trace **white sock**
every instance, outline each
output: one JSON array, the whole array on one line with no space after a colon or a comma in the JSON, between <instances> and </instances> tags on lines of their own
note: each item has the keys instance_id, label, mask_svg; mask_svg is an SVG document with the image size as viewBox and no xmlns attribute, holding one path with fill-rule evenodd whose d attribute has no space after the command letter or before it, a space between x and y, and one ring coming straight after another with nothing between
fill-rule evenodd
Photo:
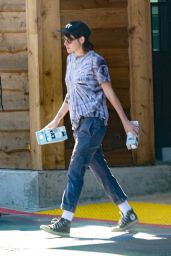
<instances>
[{"instance_id":1,"label":"white sock","mask_svg":"<svg viewBox=\"0 0 171 256\"><path fill-rule=\"evenodd\" d=\"M129 204L127 200L122 203L118 205L119 209L120 209L124 216L126 216L127 212L133 208L129 205Z\"/></svg>"},{"instance_id":2,"label":"white sock","mask_svg":"<svg viewBox=\"0 0 171 256\"><path fill-rule=\"evenodd\" d=\"M62 216L61 217L70 221L72 221L74 214L73 212L68 211L64 210Z\"/></svg>"}]
</instances>

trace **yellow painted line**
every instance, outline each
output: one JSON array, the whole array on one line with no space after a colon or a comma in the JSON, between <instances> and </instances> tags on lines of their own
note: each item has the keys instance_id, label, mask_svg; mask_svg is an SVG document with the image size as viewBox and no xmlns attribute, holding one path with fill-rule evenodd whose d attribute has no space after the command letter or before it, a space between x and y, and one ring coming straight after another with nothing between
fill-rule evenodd
<instances>
[{"instance_id":1,"label":"yellow painted line","mask_svg":"<svg viewBox=\"0 0 171 256\"><path fill-rule=\"evenodd\" d=\"M139 222L145 224L167 225L171 225L171 205L167 204L157 204L153 203L137 202L130 202L131 205L137 214L138 216ZM91 204L78 206L76 212L74 216L77 218L89 219L100 220L114 221L118 221L119 217L120 217L118 207L112 203L98 203L94 204ZM62 211L59 209L52 209L54 210L50 210L38 212L39 214L56 215L61 215Z\"/></svg>"}]
</instances>

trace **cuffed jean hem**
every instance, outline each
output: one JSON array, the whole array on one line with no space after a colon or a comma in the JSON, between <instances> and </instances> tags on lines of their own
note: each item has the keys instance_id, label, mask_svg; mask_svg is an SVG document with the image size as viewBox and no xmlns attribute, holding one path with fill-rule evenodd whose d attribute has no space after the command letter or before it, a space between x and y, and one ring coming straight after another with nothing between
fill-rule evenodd
<instances>
[{"instance_id":1,"label":"cuffed jean hem","mask_svg":"<svg viewBox=\"0 0 171 256\"><path fill-rule=\"evenodd\" d=\"M71 212L75 213L73 212L75 212L75 208L73 206L69 206L64 204L61 204L61 209L64 210Z\"/></svg>"},{"instance_id":2,"label":"cuffed jean hem","mask_svg":"<svg viewBox=\"0 0 171 256\"><path fill-rule=\"evenodd\" d=\"M125 198L121 198L113 203L117 204L115 205L118 205L126 201L127 201L128 198L126 196Z\"/></svg>"},{"instance_id":3,"label":"cuffed jean hem","mask_svg":"<svg viewBox=\"0 0 171 256\"><path fill-rule=\"evenodd\" d=\"M74 213L76 208L73 208L73 206L69 206L64 204L61 204L61 209L64 210L71 212L73 212ZM116 201L115 199L115 203L113 200L113 204L114 202L117 206L122 203L126 201L128 198L125 196L124 198L120 198L120 199Z\"/></svg>"}]
</instances>

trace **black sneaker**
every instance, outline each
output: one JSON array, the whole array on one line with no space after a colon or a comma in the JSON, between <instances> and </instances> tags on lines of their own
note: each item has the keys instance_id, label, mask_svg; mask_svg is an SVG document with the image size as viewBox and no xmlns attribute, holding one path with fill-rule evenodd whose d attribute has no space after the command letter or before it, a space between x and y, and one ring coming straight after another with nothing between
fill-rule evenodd
<instances>
[{"instance_id":1,"label":"black sneaker","mask_svg":"<svg viewBox=\"0 0 171 256\"><path fill-rule=\"evenodd\" d=\"M70 232L70 228L71 222L69 220L62 218L59 219L55 222L53 224L47 225L41 225L40 228L41 229L49 233L56 235L65 237L69 236Z\"/></svg>"},{"instance_id":2,"label":"black sneaker","mask_svg":"<svg viewBox=\"0 0 171 256\"><path fill-rule=\"evenodd\" d=\"M117 226L112 228L111 232L112 230L112 232L121 231L130 230L128 229L134 225L134 224L138 222L138 220L137 216L133 210L134 209L132 209L128 211L125 217L121 212L121 217L119 221Z\"/></svg>"},{"instance_id":3,"label":"black sneaker","mask_svg":"<svg viewBox=\"0 0 171 256\"><path fill-rule=\"evenodd\" d=\"M52 225L53 224L58 221L58 218L52 218L51 221Z\"/></svg>"}]
</instances>

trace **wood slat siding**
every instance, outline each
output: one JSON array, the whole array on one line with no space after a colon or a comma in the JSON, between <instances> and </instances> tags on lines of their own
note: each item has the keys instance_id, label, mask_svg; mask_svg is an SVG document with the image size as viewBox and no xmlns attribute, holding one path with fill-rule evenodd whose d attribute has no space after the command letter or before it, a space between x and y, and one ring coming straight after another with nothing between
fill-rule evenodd
<instances>
[{"instance_id":1,"label":"wood slat siding","mask_svg":"<svg viewBox=\"0 0 171 256\"><path fill-rule=\"evenodd\" d=\"M122 8L127 6L127 0L92 0L81 1L79 0L67 0L63 1L63 0L61 2L61 9L64 10L78 10L87 9L108 8L118 8L118 7Z\"/></svg>"},{"instance_id":2,"label":"wood slat siding","mask_svg":"<svg viewBox=\"0 0 171 256\"><path fill-rule=\"evenodd\" d=\"M129 109L130 107L130 98L128 96L128 89L122 88L116 89L118 88L114 88L115 91L120 100L122 105L124 109Z\"/></svg>"},{"instance_id":3,"label":"wood slat siding","mask_svg":"<svg viewBox=\"0 0 171 256\"><path fill-rule=\"evenodd\" d=\"M98 10L96 9L92 9L72 10L61 10L61 24L62 26L66 25L69 21L76 19L85 21L92 29L96 29L98 28L102 29L109 28L119 28L126 27L127 25L127 13L126 8L99 8Z\"/></svg>"},{"instance_id":4,"label":"wood slat siding","mask_svg":"<svg viewBox=\"0 0 171 256\"><path fill-rule=\"evenodd\" d=\"M0 53L0 72L23 72L23 71L27 72L28 68L28 62L27 58L28 58L26 50L25 52L11 53Z\"/></svg>"},{"instance_id":5,"label":"wood slat siding","mask_svg":"<svg viewBox=\"0 0 171 256\"><path fill-rule=\"evenodd\" d=\"M63 0L61 3L61 25L62 27L71 20L83 20L89 25L92 30L91 40L93 43L96 51L104 57L108 65L112 81L112 85L116 92L125 110L129 116L130 108L130 101L129 90L130 82L129 75L128 34L127 0L121 1L117 0L113 1L88 0L83 2L76 0L68 1L70 0ZM132 157L132 153L127 150L125 146L125 140L126 138L124 130L117 115L110 104L108 103L110 114L109 124L104 142L104 149L107 160L111 166L131 164L133 160ZM71 140L66 141L66 162L69 163L70 157L74 143L73 137ZM72 137L72 132L69 117L65 118L65 122L70 137ZM63 46L63 74L65 73L66 59L67 54ZM64 93L67 91L64 87Z\"/></svg>"},{"instance_id":6,"label":"wood slat siding","mask_svg":"<svg viewBox=\"0 0 171 256\"><path fill-rule=\"evenodd\" d=\"M26 51L27 49L27 42L26 33L0 33L0 53L11 52L15 53L16 52Z\"/></svg>"},{"instance_id":7,"label":"wood slat siding","mask_svg":"<svg viewBox=\"0 0 171 256\"><path fill-rule=\"evenodd\" d=\"M111 67L109 68L110 74L111 72L114 76L114 79L117 81L129 81L129 68L123 67ZM119 83L118 86L120 86Z\"/></svg>"},{"instance_id":8,"label":"wood slat siding","mask_svg":"<svg viewBox=\"0 0 171 256\"><path fill-rule=\"evenodd\" d=\"M1 168L24 169L31 169L32 167L32 163L30 151L26 150L28 151L22 151L16 152L6 153L2 151L0 151L0 160Z\"/></svg>"},{"instance_id":9,"label":"wood slat siding","mask_svg":"<svg viewBox=\"0 0 171 256\"><path fill-rule=\"evenodd\" d=\"M0 12L0 31L3 32L9 32L7 33L14 32L25 32L26 30L26 21L25 12Z\"/></svg>"},{"instance_id":10,"label":"wood slat siding","mask_svg":"<svg viewBox=\"0 0 171 256\"><path fill-rule=\"evenodd\" d=\"M0 72L0 74L2 85L3 91L21 91L27 93L29 93L28 82L28 74L26 73L4 73Z\"/></svg>"},{"instance_id":11,"label":"wood slat siding","mask_svg":"<svg viewBox=\"0 0 171 256\"><path fill-rule=\"evenodd\" d=\"M10 131L1 131L0 134L1 147L0 150L0 159L1 167L10 168L30 169L32 165L31 162L31 158L30 151L29 146L30 148L30 135L29 131L19 131L14 130Z\"/></svg>"},{"instance_id":12,"label":"wood slat siding","mask_svg":"<svg viewBox=\"0 0 171 256\"><path fill-rule=\"evenodd\" d=\"M11 168L28 169L32 168L31 156L29 147L30 141L30 136L29 131L30 127L29 110L29 99L28 76L27 72L28 70L28 66L26 28L25 0L0 0L0 74L2 85L4 112L0 111L0 168Z\"/></svg>"},{"instance_id":13,"label":"wood slat siding","mask_svg":"<svg viewBox=\"0 0 171 256\"><path fill-rule=\"evenodd\" d=\"M0 112L0 121L1 119L0 126L0 132L3 131L8 131L19 130L17 131L29 130L29 112L27 111L14 111L10 110L12 111L6 111Z\"/></svg>"},{"instance_id":14,"label":"wood slat siding","mask_svg":"<svg viewBox=\"0 0 171 256\"><path fill-rule=\"evenodd\" d=\"M91 37L96 49L98 50L100 48L128 48L128 35L127 28L125 27L121 28L110 28L100 29L102 28L96 29L92 29L92 33ZM110 41L109 38L109 34L110 36Z\"/></svg>"},{"instance_id":15,"label":"wood slat siding","mask_svg":"<svg viewBox=\"0 0 171 256\"><path fill-rule=\"evenodd\" d=\"M15 110L19 111L28 110L29 108L29 104L28 93L15 91L4 91L3 94L3 106L5 111L10 110Z\"/></svg>"},{"instance_id":16,"label":"wood slat siding","mask_svg":"<svg viewBox=\"0 0 171 256\"><path fill-rule=\"evenodd\" d=\"M105 59L107 63L109 68L112 67L112 68L117 67L115 68L122 67L126 67L128 68L129 66L128 53L127 49L111 48L107 48L109 49L98 49L98 53L105 57Z\"/></svg>"},{"instance_id":17,"label":"wood slat siding","mask_svg":"<svg viewBox=\"0 0 171 256\"><path fill-rule=\"evenodd\" d=\"M14 11L21 12L25 11L25 0L0 0L0 12Z\"/></svg>"},{"instance_id":18,"label":"wood slat siding","mask_svg":"<svg viewBox=\"0 0 171 256\"><path fill-rule=\"evenodd\" d=\"M30 136L29 131L5 131L7 132L2 132L0 133L1 149L2 150L6 153L11 153L16 151L20 151L24 150L24 151L29 149L30 140Z\"/></svg>"}]
</instances>

